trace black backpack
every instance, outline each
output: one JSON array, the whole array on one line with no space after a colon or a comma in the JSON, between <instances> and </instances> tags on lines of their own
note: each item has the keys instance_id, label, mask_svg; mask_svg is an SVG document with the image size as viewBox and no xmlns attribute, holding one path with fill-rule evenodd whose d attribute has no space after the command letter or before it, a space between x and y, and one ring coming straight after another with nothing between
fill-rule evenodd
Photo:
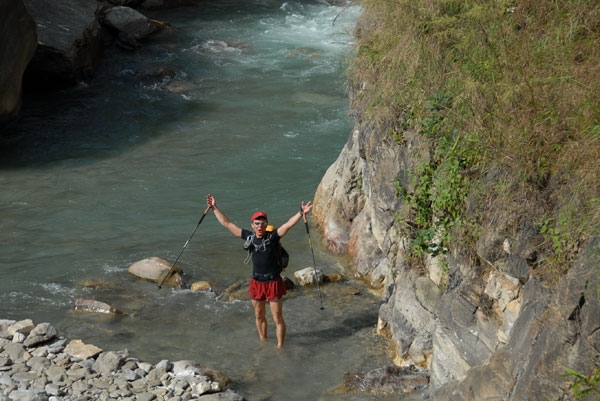
<instances>
[{"instance_id":1,"label":"black backpack","mask_svg":"<svg viewBox=\"0 0 600 401\"><path fill-rule=\"evenodd\" d=\"M277 259L279 267L283 270L288 267L289 261L289 254L281 244L279 241L277 245L279 249L279 250Z\"/></svg>"},{"instance_id":2,"label":"black backpack","mask_svg":"<svg viewBox=\"0 0 600 401\"><path fill-rule=\"evenodd\" d=\"M289 261L289 254L282 245L280 241L277 241L276 246L277 259L278 267L282 270L288 267ZM248 263L251 257L251 254L254 248L254 244L253 241L255 237L255 234L251 234L253 235L248 236L244 244L244 249L248 251L248 256L245 261L245 263ZM266 245L269 245L271 240L272 235L269 231L265 239L268 241Z\"/></svg>"}]
</instances>

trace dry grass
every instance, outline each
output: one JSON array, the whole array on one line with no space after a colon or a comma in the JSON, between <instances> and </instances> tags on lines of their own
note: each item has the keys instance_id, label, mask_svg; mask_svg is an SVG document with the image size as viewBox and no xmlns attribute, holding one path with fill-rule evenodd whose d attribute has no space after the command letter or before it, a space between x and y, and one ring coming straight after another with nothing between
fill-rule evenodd
<instances>
[{"instance_id":1,"label":"dry grass","mask_svg":"<svg viewBox=\"0 0 600 401\"><path fill-rule=\"evenodd\" d=\"M365 11L357 29L357 56L351 68L355 107L367 111L365 116L387 130L399 133L408 126L420 129L433 117L439 122L432 140L433 153L448 153L448 147L440 147L440 138L456 140L451 161L460 158L463 173L477 171L464 186L452 190L478 192L485 177L487 166L499 166L511 182L498 183L493 201L511 208L509 199L533 196L546 199L539 214L540 234L547 240L542 250L548 266L566 263L575 256L580 245L597 233L600 226L600 110L600 6L597 0L547 1L528 0L494 1L460 0L364 0ZM442 180L456 177L456 164L451 171L442 169L439 159L431 179L438 184L426 188L433 197L442 185ZM442 94L452 99L443 110L432 110L432 96ZM464 204L447 204L432 214L446 213L441 209L465 211ZM501 191L505 187L517 188L518 193Z\"/></svg>"}]
</instances>

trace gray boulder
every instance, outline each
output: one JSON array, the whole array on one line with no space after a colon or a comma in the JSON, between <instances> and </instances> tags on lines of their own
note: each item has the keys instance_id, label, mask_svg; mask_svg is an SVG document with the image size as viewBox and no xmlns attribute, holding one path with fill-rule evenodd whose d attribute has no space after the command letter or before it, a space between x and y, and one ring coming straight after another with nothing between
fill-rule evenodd
<instances>
[{"instance_id":1,"label":"gray boulder","mask_svg":"<svg viewBox=\"0 0 600 401\"><path fill-rule=\"evenodd\" d=\"M103 374L107 374L111 372L115 371L123 364L125 360L128 356L128 353L125 349L124 351L118 352L108 351L110 352L104 352L99 355L93 366L93 370L99 373Z\"/></svg>"},{"instance_id":2,"label":"gray boulder","mask_svg":"<svg viewBox=\"0 0 600 401\"><path fill-rule=\"evenodd\" d=\"M62 0L58 2L50 2L43 0L24 0L25 6L37 24L38 40L37 50L25 74L25 86L40 89L53 89L72 86L90 77L100 58L104 46L101 33L101 27L97 20L95 14L99 3L95 0Z\"/></svg>"},{"instance_id":3,"label":"gray boulder","mask_svg":"<svg viewBox=\"0 0 600 401\"><path fill-rule=\"evenodd\" d=\"M0 4L0 48L0 93L0 127L17 117L20 110L22 93L22 78L28 64L35 53L37 42L36 25L24 6L22 0L2 0Z\"/></svg>"},{"instance_id":4,"label":"gray boulder","mask_svg":"<svg viewBox=\"0 0 600 401\"><path fill-rule=\"evenodd\" d=\"M58 332L53 326L48 323L40 323L31 331L25 340L23 344L27 347L31 347L48 341L52 339L56 336Z\"/></svg>"},{"instance_id":5,"label":"gray boulder","mask_svg":"<svg viewBox=\"0 0 600 401\"><path fill-rule=\"evenodd\" d=\"M105 10L102 20L102 24L107 27L118 32L119 45L130 47L135 47L139 46L139 41L160 30L168 24L148 18L141 13L129 7L123 6L117 6Z\"/></svg>"}]
</instances>

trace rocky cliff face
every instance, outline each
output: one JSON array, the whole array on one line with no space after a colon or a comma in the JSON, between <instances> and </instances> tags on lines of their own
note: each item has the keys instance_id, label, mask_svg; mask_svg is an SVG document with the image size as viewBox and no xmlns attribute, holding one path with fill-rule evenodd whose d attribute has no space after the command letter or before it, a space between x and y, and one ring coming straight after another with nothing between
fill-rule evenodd
<instances>
[{"instance_id":1,"label":"rocky cliff face","mask_svg":"<svg viewBox=\"0 0 600 401\"><path fill-rule=\"evenodd\" d=\"M34 21L27 12L21 0L5 0L0 3L0 47L0 92L0 126L16 117L20 109L22 88L21 82L23 74L36 49L37 39Z\"/></svg>"},{"instance_id":2,"label":"rocky cliff face","mask_svg":"<svg viewBox=\"0 0 600 401\"><path fill-rule=\"evenodd\" d=\"M509 215L491 205L469 205L484 217L485 227L478 236L477 258L459 247L448 254L428 259L424 270L418 272L408 262L408 241L402 234L401 223L396 219L403 206L394 182L406 180L423 146L418 135L409 129L404 133L404 139L400 145L388 135L389 130L372 128L362 111L357 110L355 129L337 160L328 170L316 192L314 216L334 253L351 256L357 273L383 292L377 330L389 337L396 347L395 360L396 365L417 365L430 369L430 392L433 400L471 400L494 399L502 400L569 399L567 380L564 376L566 367L582 372L590 372L600 359L600 308L598 292L598 243L589 244L576 265L551 288L546 287L534 277L535 233L528 222L516 221ZM523 208L534 206L534 201L524 201Z\"/></svg>"}]
</instances>

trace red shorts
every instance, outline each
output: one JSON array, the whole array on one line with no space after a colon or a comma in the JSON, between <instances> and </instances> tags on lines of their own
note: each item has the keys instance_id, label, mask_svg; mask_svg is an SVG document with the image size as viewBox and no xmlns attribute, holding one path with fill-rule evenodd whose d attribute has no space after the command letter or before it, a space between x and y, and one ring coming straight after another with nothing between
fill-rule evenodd
<instances>
[{"instance_id":1,"label":"red shorts","mask_svg":"<svg viewBox=\"0 0 600 401\"><path fill-rule=\"evenodd\" d=\"M279 301L287 292L283 278L278 279L273 281L267 282L260 282L250 278L250 286L248 294L253 300L262 301L268 300L269 301Z\"/></svg>"}]
</instances>

